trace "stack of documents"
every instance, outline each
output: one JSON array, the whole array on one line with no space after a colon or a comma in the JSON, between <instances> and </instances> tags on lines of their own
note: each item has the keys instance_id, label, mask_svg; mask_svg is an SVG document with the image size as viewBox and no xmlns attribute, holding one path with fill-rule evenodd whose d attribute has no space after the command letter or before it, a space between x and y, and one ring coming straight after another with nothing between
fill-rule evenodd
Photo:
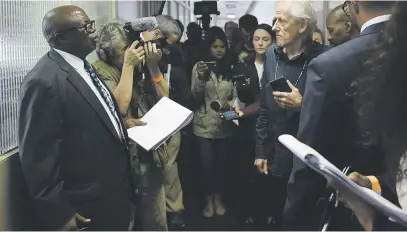
<instances>
[{"instance_id":1,"label":"stack of documents","mask_svg":"<svg viewBox=\"0 0 407 232\"><path fill-rule=\"evenodd\" d=\"M361 201L387 216L392 220L401 224L402 225L407 227L407 213L372 190L362 187L353 182L341 171L316 151L310 147L298 141L297 139L290 135L281 135L278 140L291 151L296 156L311 168L322 175L328 180L334 182L336 186L340 186L345 189L355 194L359 199Z\"/></svg>"},{"instance_id":2,"label":"stack of documents","mask_svg":"<svg viewBox=\"0 0 407 232\"><path fill-rule=\"evenodd\" d=\"M166 140L189 124L193 118L193 112L166 97L164 97L140 119L148 124L144 126L138 126L128 129L128 136L147 151L155 150L163 144Z\"/></svg>"}]
</instances>

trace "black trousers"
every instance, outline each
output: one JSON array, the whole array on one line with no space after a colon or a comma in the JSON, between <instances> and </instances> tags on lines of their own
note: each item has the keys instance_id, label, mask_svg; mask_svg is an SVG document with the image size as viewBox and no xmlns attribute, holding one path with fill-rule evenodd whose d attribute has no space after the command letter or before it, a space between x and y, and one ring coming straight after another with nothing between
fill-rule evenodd
<instances>
[{"instance_id":1,"label":"black trousers","mask_svg":"<svg viewBox=\"0 0 407 232\"><path fill-rule=\"evenodd\" d=\"M227 173L227 160L230 152L231 144L231 140L227 138L225 139L210 139L199 137L197 137L197 142L199 147L200 155L200 165L202 177L202 189L205 195L222 194L224 193L225 182L225 177Z\"/></svg>"}]
</instances>

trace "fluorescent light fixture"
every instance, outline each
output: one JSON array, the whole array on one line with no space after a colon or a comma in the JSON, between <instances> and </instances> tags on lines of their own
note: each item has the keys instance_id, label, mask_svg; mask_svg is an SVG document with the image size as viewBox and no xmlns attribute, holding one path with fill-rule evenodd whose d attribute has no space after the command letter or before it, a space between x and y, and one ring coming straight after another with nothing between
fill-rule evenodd
<instances>
[{"instance_id":1,"label":"fluorescent light fixture","mask_svg":"<svg viewBox=\"0 0 407 232\"><path fill-rule=\"evenodd\" d=\"M228 13L227 18L231 19L235 19L237 17L233 14L229 14Z\"/></svg>"}]
</instances>

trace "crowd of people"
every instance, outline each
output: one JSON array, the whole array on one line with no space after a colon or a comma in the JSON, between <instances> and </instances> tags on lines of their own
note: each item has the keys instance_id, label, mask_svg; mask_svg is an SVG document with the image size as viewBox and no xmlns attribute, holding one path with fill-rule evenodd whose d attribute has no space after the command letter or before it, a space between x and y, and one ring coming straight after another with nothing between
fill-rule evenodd
<instances>
[{"instance_id":1,"label":"crowd of people","mask_svg":"<svg viewBox=\"0 0 407 232\"><path fill-rule=\"evenodd\" d=\"M340 169L350 167L349 178L364 187L371 189L398 206L396 183L400 160L407 147L405 140L407 129L403 87L407 84L406 71L402 61L407 50L403 43L407 32L402 25L407 17L407 3L388 1L346 1L333 9L326 18L327 36L317 26L316 13L309 1L277 1L273 24L259 24L255 16L247 14L241 17L238 23L228 21L223 29L215 26L204 32L195 21L186 26L187 41L180 42L185 29L180 21L166 15L155 15L161 37L151 41L132 40L121 21L110 22L95 29L95 24L81 8L71 5L54 8L45 15L42 24L43 35L52 49L41 58L22 83L19 111L19 144L21 164L28 190L28 206L33 214L28 229L55 230L180 230L186 228L184 196L191 195L203 201L201 215L208 219L222 216L233 210L244 229L295 230L320 230L326 205L322 203L335 186L327 186L326 180L297 159L278 139L280 135L289 134L315 149ZM140 119L164 96L195 112L190 125L172 136L154 151L147 151L128 138L127 129L147 125ZM344 201L333 213L329 230L402 230L399 225L355 200L351 193L339 189ZM284 78L290 91L275 90L271 82ZM95 49L99 59L91 64L85 58ZM225 112L233 112L232 116L227 118Z\"/></svg>"}]
</instances>

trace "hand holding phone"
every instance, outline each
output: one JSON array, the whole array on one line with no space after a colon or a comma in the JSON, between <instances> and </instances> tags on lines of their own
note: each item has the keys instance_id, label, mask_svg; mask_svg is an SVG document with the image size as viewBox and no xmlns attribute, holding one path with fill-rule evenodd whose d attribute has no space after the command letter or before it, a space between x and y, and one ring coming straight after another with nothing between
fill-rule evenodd
<instances>
[{"instance_id":1,"label":"hand holding phone","mask_svg":"<svg viewBox=\"0 0 407 232\"><path fill-rule=\"evenodd\" d=\"M197 70L196 68L198 75L198 76L200 79L203 78L208 71L209 69L205 63L201 61L202 62L198 62L197 65Z\"/></svg>"},{"instance_id":2,"label":"hand holding phone","mask_svg":"<svg viewBox=\"0 0 407 232\"><path fill-rule=\"evenodd\" d=\"M233 120L239 118L239 115L235 112L237 111L230 110L232 111L227 111L221 114L223 116L221 117L227 120Z\"/></svg>"},{"instance_id":3,"label":"hand holding phone","mask_svg":"<svg viewBox=\"0 0 407 232\"><path fill-rule=\"evenodd\" d=\"M284 92L290 92L292 91L290 87L287 82L286 78L282 77L280 77L270 82L271 88L272 86L273 91Z\"/></svg>"}]
</instances>

